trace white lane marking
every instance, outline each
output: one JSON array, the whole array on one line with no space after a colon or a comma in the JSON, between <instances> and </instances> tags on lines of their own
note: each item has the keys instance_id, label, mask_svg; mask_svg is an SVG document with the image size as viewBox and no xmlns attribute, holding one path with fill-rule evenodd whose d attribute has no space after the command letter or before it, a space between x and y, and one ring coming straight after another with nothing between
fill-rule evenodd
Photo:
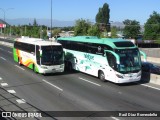
<instances>
[{"instance_id":1,"label":"white lane marking","mask_svg":"<svg viewBox=\"0 0 160 120\"><path fill-rule=\"evenodd\" d=\"M121 120L115 117L110 117L115 120Z\"/></svg>"},{"instance_id":2,"label":"white lane marking","mask_svg":"<svg viewBox=\"0 0 160 120\"><path fill-rule=\"evenodd\" d=\"M0 79L1 80L2 80L1 76Z\"/></svg>"},{"instance_id":3,"label":"white lane marking","mask_svg":"<svg viewBox=\"0 0 160 120\"><path fill-rule=\"evenodd\" d=\"M117 92L120 94L122 94L122 92Z\"/></svg>"},{"instance_id":4,"label":"white lane marking","mask_svg":"<svg viewBox=\"0 0 160 120\"><path fill-rule=\"evenodd\" d=\"M12 54L12 52L8 51L8 53Z\"/></svg>"},{"instance_id":5,"label":"white lane marking","mask_svg":"<svg viewBox=\"0 0 160 120\"><path fill-rule=\"evenodd\" d=\"M17 65L14 65L17 67L22 70L26 70Z\"/></svg>"},{"instance_id":6,"label":"white lane marking","mask_svg":"<svg viewBox=\"0 0 160 120\"><path fill-rule=\"evenodd\" d=\"M27 102L23 99L17 99L16 101L20 104L25 103Z\"/></svg>"},{"instance_id":7,"label":"white lane marking","mask_svg":"<svg viewBox=\"0 0 160 120\"><path fill-rule=\"evenodd\" d=\"M6 59L4 57L0 57L2 59L6 61Z\"/></svg>"},{"instance_id":8,"label":"white lane marking","mask_svg":"<svg viewBox=\"0 0 160 120\"><path fill-rule=\"evenodd\" d=\"M8 86L8 84L6 83L1 83L2 88L3 87Z\"/></svg>"},{"instance_id":9,"label":"white lane marking","mask_svg":"<svg viewBox=\"0 0 160 120\"><path fill-rule=\"evenodd\" d=\"M89 83L93 84L97 86L101 86L101 85L90 81L82 78L80 77L78 78Z\"/></svg>"},{"instance_id":10,"label":"white lane marking","mask_svg":"<svg viewBox=\"0 0 160 120\"><path fill-rule=\"evenodd\" d=\"M17 93L13 90L6 90L10 93L14 94Z\"/></svg>"},{"instance_id":11,"label":"white lane marking","mask_svg":"<svg viewBox=\"0 0 160 120\"><path fill-rule=\"evenodd\" d=\"M64 90L59 87L43 79L42 81L43 81L48 84L56 88L61 91L62 91Z\"/></svg>"},{"instance_id":12,"label":"white lane marking","mask_svg":"<svg viewBox=\"0 0 160 120\"><path fill-rule=\"evenodd\" d=\"M160 88L158 88L151 86L144 84L140 84L143 86L148 87L153 89L160 90Z\"/></svg>"}]
</instances>

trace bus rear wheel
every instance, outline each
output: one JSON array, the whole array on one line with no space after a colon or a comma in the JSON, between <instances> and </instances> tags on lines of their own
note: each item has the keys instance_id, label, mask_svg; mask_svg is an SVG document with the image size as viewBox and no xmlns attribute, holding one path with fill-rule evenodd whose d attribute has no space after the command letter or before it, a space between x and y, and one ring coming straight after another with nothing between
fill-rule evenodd
<instances>
[{"instance_id":1,"label":"bus rear wheel","mask_svg":"<svg viewBox=\"0 0 160 120\"><path fill-rule=\"evenodd\" d=\"M73 70L72 65L72 63L68 61L65 61L65 67L66 71L72 71Z\"/></svg>"},{"instance_id":2,"label":"bus rear wheel","mask_svg":"<svg viewBox=\"0 0 160 120\"><path fill-rule=\"evenodd\" d=\"M100 80L104 82L105 80L105 76L103 71L99 71L99 75L98 76Z\"/></svg>"},{"instance_id":3,"label":"bus rear wheel","mask_svg":"<svg viewBox=\"0 0 160 120\"><path fill-rule=\"evenodd\" d=\"M68 70L71 71L73 70L72 65L72 63L70 61L68 64Z\"/></svg>"}]
</instances>

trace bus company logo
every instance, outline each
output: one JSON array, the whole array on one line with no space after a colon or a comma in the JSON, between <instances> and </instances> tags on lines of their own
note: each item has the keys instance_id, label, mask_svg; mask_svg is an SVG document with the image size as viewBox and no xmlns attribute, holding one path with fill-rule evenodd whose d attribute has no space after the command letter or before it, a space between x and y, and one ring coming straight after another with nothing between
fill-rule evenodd
<instances>
[{"instance_id":1,"label":"bus company logo","mask_svg":"<svg viewBox=\"0 0 160 120\"><path fill-rule=\"evenodd\" d=\"M94 60L94 56L92 56L88 54L84 54L84 57L89 60Z\"/></svg>"},{"instance_id":2,"label":"bus company logo","mask_svg":"<svg viewBox=\"0 0 160 120\"><path fill-rule=\"evenodd\" d=\"M2 112L2 117L6 118L7 117L11 117L11 112Z\"/></svg>"}]
</instances>

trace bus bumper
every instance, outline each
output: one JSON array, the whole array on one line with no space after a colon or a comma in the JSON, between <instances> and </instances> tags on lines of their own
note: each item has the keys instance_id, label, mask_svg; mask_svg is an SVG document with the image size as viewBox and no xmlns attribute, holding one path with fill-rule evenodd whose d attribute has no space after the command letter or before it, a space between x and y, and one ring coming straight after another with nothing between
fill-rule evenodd
<instances>
[{"instance_id":1,"label":"bus bumper","mask_svg":"<svg viewBox=\"0 0 160 120\"><path fill-rule=\"evenodd\" d=\"M121 79L117 78L116 83L126 83L137 82L141 80L141 76L134 78L127 78Z\"/></svg>"},{"instance_id":2,"label":"bus bumper","mask_svg":"<svg viewBox=\"0 0 160 120\"><path fill-rule=\"evenodd\" d=\"M48 66L50 67L46 66L41 66L40 70L39 68L39 73L45 74L50 73L55 73L64 72L64 65L57 65L55 66Z\"/></svg>"},{"instance_id":3,"label":"bus bumper","mask_svg":"<svg viewBox=\"0 0 160 120\"><path fill-rule=\"evenodd\" d=\"M114 82L119 83L127 83L136 82L141 80L141 71L137 73L132 73L132 75L124 75L123 78L120 78L116 76L116 81Z\"/></svg>"}]
</instances>

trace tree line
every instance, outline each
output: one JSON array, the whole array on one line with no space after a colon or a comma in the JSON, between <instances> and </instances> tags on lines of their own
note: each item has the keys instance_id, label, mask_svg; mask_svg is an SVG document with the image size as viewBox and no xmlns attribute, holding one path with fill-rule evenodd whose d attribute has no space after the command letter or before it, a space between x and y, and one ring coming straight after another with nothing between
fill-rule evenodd
<instances>
[{"instance_id":1,"label":"tree line","mask_svg":"<svg viewBox=\"0 0 160 120\"><path fill-rule=\"evenodd\" d=\"M20 25L16 26L14 25L12 26L8 25L5 29L5 34L8 36L12 35L13 36L27 36L31 37L38 38L48 39L49 35L48 33L51 32L51 28L45 25L39 25L36 20L35 18L32 24L30 23L27 25L28 24L24 25ZM74 28L73 26L70 27L53 27L52 30L52 35L53 37L57 35L62 31L70 31L72 30L73 32ZM3 32L4 34L4 29Z\"/></svg>"},{"instance_id":2,"label":"tree line","mask_svg":"<svg viewBox=\"0 0 160 120\"><path fill-rule=\"evenodd\" d=\"M110 37L114 38L117 37L117 31L121 31L123 34L125 38L138 39L138 36L143 36L143 39L146 40L154 40L159 43L160 43L160 14L154 11L153 12L148 19L144 26L141 26L139 21L127 19L123 21L124 27L120 27L112 26L111 28L111 22L113 21L109 21L110 17L110 11L109 6L106 2L101 9L100 7L95 18L96 19L96 23L94 24L90 24L92 23L88 20L80 19L76 21L75 29L75 35L94 35L102 37ZM109 33L112 35L107 35L103 33ZM144 28L143 32L142 30L141 32L141 28Z\"/></svg>"},{"instance_id":3,"label":"tree line","mask_svg":"<svg viewBox=\"0 0 160 120\"><path fill-rule=\"evenodd\" d=\"M139 21L127 19L123 21L124 27L121 27L111 26L110 15L110 9L108 4L106 3L104 3L104 5L98 9L98 11L96 15L95 14L95 19L96 23L92 23L91 21L83 19L82 18L75 21L75 25L72 27L56 27L52 28L52 35L54 36L59 34L62 30L67 31L74 31L74 35L76 36L81 35L86 35L102 37L110 37L114 38L117 37L117 32L120 31L122 32L125 38L129 38L136 39L138 35L142 35L144 40L153 40L160 41L160 14L154 11L150 16L144 26L144 31L141 31L141 26ZM47 38L47 31L50 30L51 30L51 28L44 25L38 25L36 21L36 19L34 19L33 24L25 25L14 26L8 27L6 29L6 33L18 36L26 36L42 38Z\"/></svg>"}]
</instances>

